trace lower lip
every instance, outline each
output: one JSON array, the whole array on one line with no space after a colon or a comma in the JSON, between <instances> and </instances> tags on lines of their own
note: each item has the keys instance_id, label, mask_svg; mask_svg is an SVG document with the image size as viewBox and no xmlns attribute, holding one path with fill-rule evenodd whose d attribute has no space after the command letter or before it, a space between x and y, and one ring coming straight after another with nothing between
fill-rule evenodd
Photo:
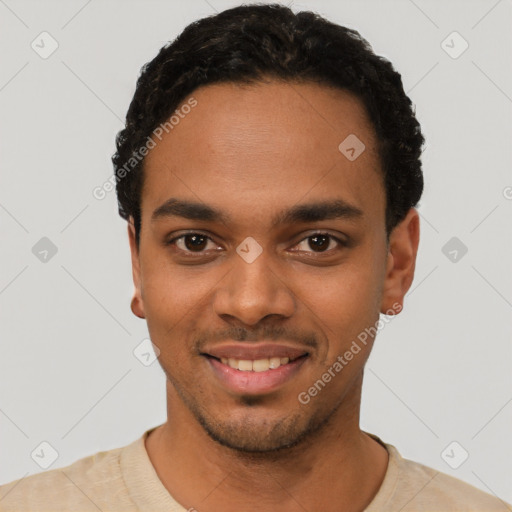
<instances>
[{"instance_id":1,"label":"lower lip","mask_svg":"<svg viewBox=\"0 0 512 512\"><path fill-rule=\"evenodd\" d=\"M216 375L229 390L238 394L264 394L274 391L292 378L298 371L308 356L301 357L285 365L281 365L276 369L269 370L261 372L247 371L242 371L234 369L214 358L210 357L206 357Z\"/></svg>"}]
</instances>

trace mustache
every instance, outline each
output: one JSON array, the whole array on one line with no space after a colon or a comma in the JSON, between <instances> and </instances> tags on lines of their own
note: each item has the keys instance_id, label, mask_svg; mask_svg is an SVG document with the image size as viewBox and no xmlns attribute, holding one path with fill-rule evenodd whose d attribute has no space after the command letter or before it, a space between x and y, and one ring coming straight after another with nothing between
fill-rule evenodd
<instances>
[{"instance_id":1,"label":"mustache","mask_svg":"<svg viewBox=\"0 0 512 512\"><path fill-rule=\"evenodd\" d=\"M265 326L259 329L253 330L237 326L239 327L231 327L221 331L200 333L194 343L196 349L200 352L205 345L214 342L221 342L227 340L242 342L275 341L289 340L297 342L303 346L313 348L317 348L319 344L316 332L304 332L276 326Z\"/></svg>"}]
</instances>

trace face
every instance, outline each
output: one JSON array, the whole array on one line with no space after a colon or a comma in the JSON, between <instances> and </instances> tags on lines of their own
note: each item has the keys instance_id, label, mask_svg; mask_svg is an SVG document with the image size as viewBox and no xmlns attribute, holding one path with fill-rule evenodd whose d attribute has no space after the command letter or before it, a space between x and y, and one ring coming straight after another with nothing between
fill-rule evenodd
<instances>
[{"instance_id":1,"label":"face","mask_svg":"<svg viewBox=\"0 0 512 512\"><path fill-rule=\"evenodd\" d=\"M373 129L361 103L350 93L318 85L270 81L254 85L220 84L199 88L191 95L197 102L156 144L145 159L140 246L135 245L133 228L129 226L135 293L132 308L137 315L146 319L151 338L160 351L159 361L168 379L168 410L185 411L217 442L238 450L265 452L299 444L335 417L358 415L358 408L347 409L359 396L363 368L373 343L371 335L361 344L360 334L377 323L380 315L400 303L412 280L417 243L417 215L413 212L393 233L388 248L385 230L385 193ZM353 133L366 147L357 157L360 146L341 152L338 145Z\"/></svg>"}]
</instances>

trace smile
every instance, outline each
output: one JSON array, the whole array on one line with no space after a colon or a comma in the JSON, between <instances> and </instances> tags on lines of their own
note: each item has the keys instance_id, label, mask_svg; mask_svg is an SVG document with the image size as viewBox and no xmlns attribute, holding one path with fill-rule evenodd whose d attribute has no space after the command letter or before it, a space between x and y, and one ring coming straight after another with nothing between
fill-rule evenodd
<instances>
[{"instance_id":1,"label":"smile","mask_svg":"<svg viewBox=\"0 0 512 512\"><path fill-rule=\"evenodd\" d=\"M280 366L288 364L290 360L288 357L270 357L272 358L267 358L255 360L249 360L230 358L221 358L222 364L227 365L231 368L241 371L250 372L248 371L257 372L262 372L279 368Z\"/></svg>"},{"instance_id":2,"label":"smile","mask_svg":"<svg viewBox=\"0 0 512 512\"><path fill-rule=\"evenodd\" d=\"M292 380L309 357L308 353L301 353L295 352L291 357L274 354L270 357L264 357L260 354L254 359L230 357L216 357L209 354L203 354L207 361L212 372L212 377L228 392L238 395L263 395L276 391Z\"/></svg>"}]
</instances>

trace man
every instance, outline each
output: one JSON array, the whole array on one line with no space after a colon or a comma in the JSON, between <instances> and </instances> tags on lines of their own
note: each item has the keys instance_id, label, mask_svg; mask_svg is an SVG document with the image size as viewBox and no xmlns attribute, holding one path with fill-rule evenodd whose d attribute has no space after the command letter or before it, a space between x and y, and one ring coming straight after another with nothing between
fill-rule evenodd
<instances>
[{"instance_id":1,"label":"man","mask_svg":"<svg viewBox=\"0 0 512 512\"><path fill-rule=\"evenodd\" d=\"M388 61L377 56L357 32L333 24L309 12L295 14L287 7L254 5L235 8L194 23L144 67L113 157L120 213L127 221L135 290L131 311L145 320L167 379L168 422L149 430L132 444L82 459L69 466L0 486L0 510L237 511L507 511L504 502L456 479L402 458L394 447L359 429L359 414L364 367L372 347L380 314L398 315L413 278L419 238L419 217L415 208L424 187L420 159L423 136L397 72Z\"/></svg>"}]
</instances>

